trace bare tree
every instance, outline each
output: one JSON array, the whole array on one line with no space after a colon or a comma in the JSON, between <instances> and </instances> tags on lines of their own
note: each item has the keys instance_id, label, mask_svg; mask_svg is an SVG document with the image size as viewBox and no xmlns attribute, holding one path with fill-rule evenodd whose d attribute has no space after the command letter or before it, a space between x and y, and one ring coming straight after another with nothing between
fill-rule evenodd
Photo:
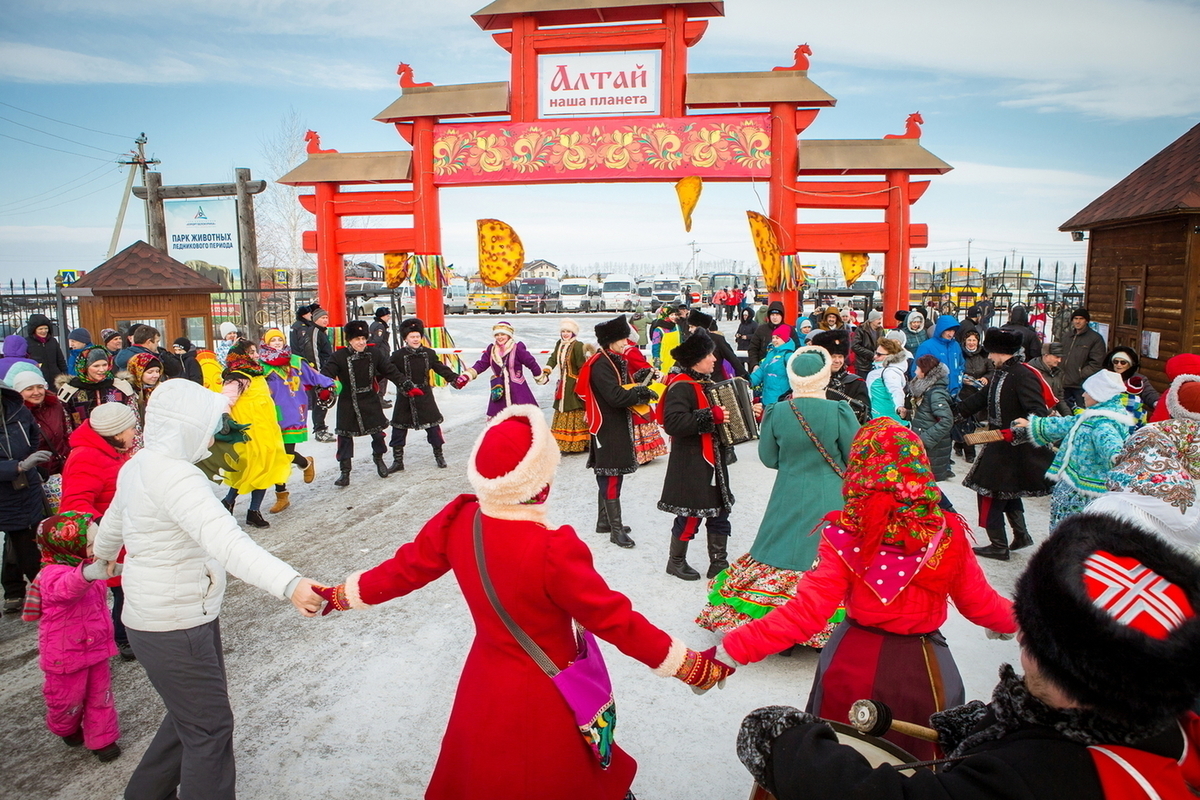
<instances>
[{"instance_id":1,"label":"bare tree","mask_svg":"<svg viewBox=\"0 0 1200 800\"><path fill-rule=\"evenodd\" d=\"M260 267L271 270L274 276L277 270L288 273L290 285L297 286L306 281L312 282L315 272L315 257L302 249L302 233L315 228L315 218L302 208L297 198L302 193L299 188L280 184L275 181L307 159L304 137L307 127L298 113L293 109L281 121L274 133L260 139L261 153L266 170L267 189L255 201Z\"/></svg>"}]
</instances>

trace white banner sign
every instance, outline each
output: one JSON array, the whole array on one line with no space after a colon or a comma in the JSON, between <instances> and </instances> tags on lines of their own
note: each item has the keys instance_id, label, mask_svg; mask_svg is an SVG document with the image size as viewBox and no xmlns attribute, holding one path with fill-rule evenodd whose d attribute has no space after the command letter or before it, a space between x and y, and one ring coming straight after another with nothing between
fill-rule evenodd
<instances>
[{"instance_id":1,"label":"white banner sign","mask_svg":"<svg viewBox=\"0 0 1200 800\"><path fill-rule=\"evenodd\" d=\"M565 54L544 54L538 56L538 83L539 113L540 117L639 115L656 115L660 113L661 71L661 50L613 53Z\"/></svg>"},{"instance_id":2,"label":"white banner sign","mask_svg":"<svg viewBox=\"0 0 1200 800\"><path fill-rule=\"evenodd\" d=\"M164 200L164 208L169 256L186 264L226 288L240 288L240 265L236 197L208 197L197 199L178 199Z\"/></svg>"}]
</instances>

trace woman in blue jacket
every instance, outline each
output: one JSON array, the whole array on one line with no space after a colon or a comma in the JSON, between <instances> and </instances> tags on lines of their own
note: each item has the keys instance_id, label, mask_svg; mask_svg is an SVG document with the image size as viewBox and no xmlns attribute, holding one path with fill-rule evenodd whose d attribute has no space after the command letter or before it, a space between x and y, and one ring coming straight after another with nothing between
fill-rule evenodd
<instances>
[{"instance_id":1,"label":"woman in blue jacket","mask_svg":"<svg viewBox=\"0 0 1200 800\"><path fill-rule=\"evenodd\" d=\"M764 406L777 402L791 390L787 372L788 360L795 350L796 345L792 337L792 328L787 325L780 325L772 333L771 344L763 359L750 375L750 385L759 392Z\"/></svg>"}]
</instances>

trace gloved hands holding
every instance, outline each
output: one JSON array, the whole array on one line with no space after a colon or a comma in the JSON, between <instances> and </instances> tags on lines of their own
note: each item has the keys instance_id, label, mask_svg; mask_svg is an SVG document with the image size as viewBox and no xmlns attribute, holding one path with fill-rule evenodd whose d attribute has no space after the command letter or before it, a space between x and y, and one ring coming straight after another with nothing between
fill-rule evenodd
<instances>
[{"instance_id":1,"label":"gloved hands holding","mask_svg":"<svg viewBox=\"0 0 1200 800\"><path fill-rule=\"evenodd\" d=\"M702 652L688 649L682 665L673 676L691 686L696 694L703 694L714 686L722 689L727 676L736 671L734 667L725 664L715 658L716 647L712 647Z\"/></svg>"},{"instance_id":2,"label":"gloved hands holding","mask_svg":"<svg viewBox=\"0 0 1200 800\"><path fill-rule=\"evenodd\" d=\"M340 584L336 586L312 586L312 592L327 601L325 606L321 612L321 616L325 616L334 611L346 611L351 609L347 596L345 584Z\"/></svg>"},{"instance_id":3,"label":"gloved hands holding","mask_svg":"<svg viewBox=\"0 0 1200 800\"><path fill-rule=\"evenodd\" d=\"M317 395L319 400L324 404L328 404L333 399L334 395L333 389L330 387L325 387L318 390Z\"/></svg>"},{"instance_id":4,"label":"gloved hands holding","mask_svg":"<svg viewBox=\"0 0 1200 800\"><path fill-rule=\"evenodd\" d=\"M53 458L53 454L49 451L45 450L40 450L32 453L19 463L19 471L24 472L33 469L39 465L48 462Z\"/></svg>"},{"instance_id":5,"label":"gloved hands holding","mask_svg":"<svg viewBox=\"0 0 1200 800\"><path fill-rule=\"evenodd\" d=\"M456 377L451 385L456 389L461 389L466 386L470 379L470 378L465 372Z\"/></svg>"},{"instance_id":6,"label":"gloved hands holding","mask_svg":"<svg viewBox=\"0 0 1200 800\"><path fill-rule=\"evenodd\" d=\"M989 629L985 631L988 639L999 640L1010 640L1015 637L1015 633L1005 633Z\"/></svg>"},{"instance_id":7,"label":"gloved hands holding","mask_svg":"<svg viewBox=\"0 0 1200 800\"><path fill-rule=\"evenodd\" d=\"M634 386L630 391L632 392L637 404L648 404L658 401L658 396L654 391L648 387L642 386Z\"/></svg>"},{"instance_id":8,"label":"gloved hands holding","mask_svg":"<svg viewBox=\"0 0 1200 800\"><path fill-rule=\"evenodd\" d=\"M404 393L409 397L419 397L425 394L421 388L415 386Z\"/></svg>"},{"instance_id":9,"label":"gloved hands holding","mask_svg":"<svg viewBox=\"0 0 1200 800\"><path fill-rule=\"evenodd\" d=\"M110 576L108 570L109 562L101 560L95 560L86 564L81 571L84 578L90 582L107 579ZM120 574L118 569L117 574Z\"/></svg>"},{"instance_id":10,"label":"gloved hands holding","mask_svg":"<svg viewBox=\"0 0 1200 800\"><path fill-rule=\"evenodd\" d=\"M632 378L633 382L642 383L652 374L651 368L643 368L638 370L633 374Z\"/></svg>"}]
</instances>

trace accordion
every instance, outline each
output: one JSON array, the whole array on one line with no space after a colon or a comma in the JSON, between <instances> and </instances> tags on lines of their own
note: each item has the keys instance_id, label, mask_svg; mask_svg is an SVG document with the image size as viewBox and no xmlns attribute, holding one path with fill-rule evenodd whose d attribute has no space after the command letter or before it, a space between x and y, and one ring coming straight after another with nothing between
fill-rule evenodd
<instances>
[{"instance_id":1,"label":"accordion","mask_svg":"<svg viewBox=\"0 0 1200 800\"><path fill-rule=\"evenodd\" d=\"M730 446L759 438L758 424L753 411L753 401L749 384L744 378L736 377L730 379L705 385L705 392L711 404L724 406L726 413L726 421L717 425L716 436L723 445Z\"/></svg>"}]
</instances>

